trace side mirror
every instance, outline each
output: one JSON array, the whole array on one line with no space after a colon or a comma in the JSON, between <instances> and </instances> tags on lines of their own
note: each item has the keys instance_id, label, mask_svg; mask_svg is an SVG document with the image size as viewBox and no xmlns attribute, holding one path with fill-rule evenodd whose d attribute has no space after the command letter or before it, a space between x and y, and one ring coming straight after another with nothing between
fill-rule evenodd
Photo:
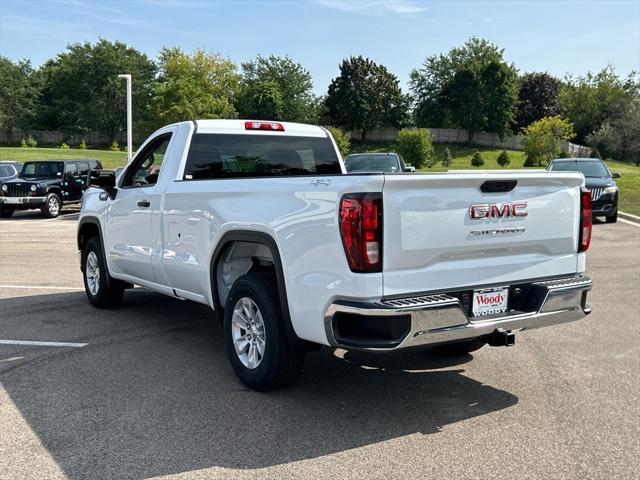
<instances>
[{"instance_id":1,"label":"side mirror","mask_svg":"<svg viewBox=\"0 0 640 480\"><path fill-rule=\"evenodd\" d=\"M116 175L115 171L107 170L90 170L87 176L86 185L87 188L92 187L98 188L103 190L107 193L109 197L114 198L116 193Z\"/></svg>"},{"instance_id":2,"label":"side mirror","mask_svg":"<svg viewBox=\"0 0 640 480\"><path fill-rule=\"evenodd\" d=\"M619 172L615 172L612 174L612 178L621 178L621 173Z\"/></svg>"},{"instance_id":3,"label":"side mirror","mask_svg":"<svg viewBox=\"0 0 640 480\"><path fill-rule=\"evenodd\" d=\"M411 172L411 173L415 172L415 167L413 166L405 166L404 171L405 172Z\"/></svg>"}]
</instances>

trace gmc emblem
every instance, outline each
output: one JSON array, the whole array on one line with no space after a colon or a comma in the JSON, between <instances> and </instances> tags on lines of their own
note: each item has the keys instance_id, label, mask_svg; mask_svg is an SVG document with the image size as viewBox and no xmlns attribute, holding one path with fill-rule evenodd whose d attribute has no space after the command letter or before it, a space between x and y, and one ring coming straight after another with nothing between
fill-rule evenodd
<instances>
[{"instance_id":1,"label":"gmc emblem","mask_svg":"<svg viewBox=\"0 0 640 480\"><path fill-rule=\"evenodd\" d=\"M509 217L527 217L527 202L513 203L507 202L500 205L498 204L483 204L471 205L469 209L470 219L485 219Z\"/></svg>"}]
</instances>

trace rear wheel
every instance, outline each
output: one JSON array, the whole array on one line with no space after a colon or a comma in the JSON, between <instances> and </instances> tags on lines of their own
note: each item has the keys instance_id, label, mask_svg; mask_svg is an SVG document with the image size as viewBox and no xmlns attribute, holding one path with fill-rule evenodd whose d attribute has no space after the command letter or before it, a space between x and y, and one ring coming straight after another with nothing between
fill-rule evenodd
<instances>
[{"instance_id":1,"label":"rear wheel","mask_svg":"<svg viewBox=\"0 0 640 480\"><path fill-rule=\"evenodd\" d=\"M478 338L472 340L453 343L440 345L433 347L433 351L439 354L455 356L467 354L475 351L483 347L486 343L486 342Z\"/></svg>"},{"instance_id":2,"label":"rear wheel","mask_svg":"<svg viewBox=\"0 0 640 480\"><path fill-rule=\"evenodd\" d=\"M99 308L111 308L121 304L123 296L125 283L110 277L106 265L102 248L101 243L98 237L92 237L86 244L83 250L82 255L83 276L86 295L92 305Z\"/></svg>"},{"instance_id":3,"label":"rear wheel","mask_svg":"<svg viewBox=\"0 0 640 480\"><path fill-rule=\"evenodd\" d=\"M287 343L274 274L263 272L255 272L244 275L235 282L226 301L223 327L226 351L230 362L236 374L245 385L253 389L263 391L279 388L293 381L301 370L304 358L304 352L294 349Z\"/></svg>"},{"instance_id":4,"label":"rear wheel","mask_svg":"<svg viewBox=\"0 0 640 480\"><path fill-rule=\"evenodd\" d=\"M51 193L47 195L44 205L41 208L42 215L46 218L54 218L58 216L60 212L61 208L61 201L59 196L55 193Z\"/></svg>"},{"instance_id":5,"label":"rear wheel","mask_svg":"<svg viewBox=\"0 0 640 480\"><path fill-rule=\"evenodd\" d=\"M1 207L0 208L0 218L10 218L13 214L15 210L13 208Z\"/></svg>"},{"instance_id":6,"label":"rear wheel","mask_svg":"<svg viewBox=\"0 0 640 480\"><path fill-rule=\"evenodd\" d=\"M613 215L609 216L606 217L606 222L609 223L615 223L617 222L618 212L616 211L617 212Z\"/></svg>"}]
</instances>

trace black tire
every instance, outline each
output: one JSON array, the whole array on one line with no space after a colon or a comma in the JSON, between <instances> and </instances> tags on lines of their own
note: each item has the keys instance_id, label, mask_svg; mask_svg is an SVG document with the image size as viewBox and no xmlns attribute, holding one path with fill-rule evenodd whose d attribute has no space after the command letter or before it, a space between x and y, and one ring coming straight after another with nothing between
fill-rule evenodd
<instances>
[{"instance_id":1,"label":"black tire","mask_svg":"<svg viewBox=\"0 0 640 480\"><path fill-rule=\"evenodd\" d=\"M15 210L13 208L1 207L0 208L0 218L10 218L13 214Z\"/></svg>"},{"instance_id":2,"label":"black tire","mask_svg":"<svg viewBox=\"0 0 640 480\"><path fill-rule=\"evenodd\" d=\"M606 223L616 223L618 218L618 213L617 210L615 214L610 216L606 216Z\"/></svg>"},{"instance_id":3,"label":"black tire","mask_svg":"<svg viewBox=\"0 0 640 480\"><path fill-rule=\"evenodd\" d=\"M106 266L105 259L100 240L98 237L92 237L86 244L82 252L82 269L85 292L89 301L94 307L101 308L112 308L120 305L123 298L125 283L110 277ZM90 286L91 280L87 278L89 273L88 259L93 254L99 270L97 289Z\"/></svg>"},{"instance_id":4,"label":"black tire","mask_svg":"<svg viewBox=\"0 0 640 480\"><path fill-rule=\"evenodd\" d=\"M62 208L62 203L60 198L56 193L51 193L46 196L45 202L41 208L42 215L46 218L54 218L58 216Z\"/></svg>"},{"instance_id":5,"label":"black tire","mask_svg":"<svg viewBox=\"0 0 640 480\"><path fill-rule=\"evenodd\" d=\"M292 348L288 343L285 333L275 279L274 275L268 272L256 272L247 274L239 278L233 285L229 293L225 306L223 328L226 351L232 367L239 378L249 388L260 391L267 391L282 387L292 382L300 372L304 359L304 352ZM232 324L234 309L242 298L250 299L258 309L264 326L264 349L260 361L253 369L243 363L234 343L234 332ZM249 335L250 331L246 330L244 335Z\"/></svg>"},{"instance_id":6,"label":"black tire","mask_svg":"<svg viewBox=\"0 0 640 480\"><path fill-rule=\"evenodd\" d=\"M467 354L475 351L483 347L486 343L486 342L478 338L472 340L440 345L433 347L433 351L439 354L447 355L452 356L458 356Z\"/></svg>"}]
</instances>

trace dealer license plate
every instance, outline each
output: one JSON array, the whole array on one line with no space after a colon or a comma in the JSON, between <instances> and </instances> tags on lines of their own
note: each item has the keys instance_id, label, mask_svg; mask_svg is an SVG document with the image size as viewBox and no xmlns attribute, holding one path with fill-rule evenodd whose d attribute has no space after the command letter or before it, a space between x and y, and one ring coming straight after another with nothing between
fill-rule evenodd
<instances>
[{"instance_id":1,"label":"dealer license plate","mask_svg":"<svg viewBox=\"0 0 640 480\"><path fill-rule=\"evenodd\" d=\"M3 201L4 203L9 204L18 204L23 203L23 199L19 197L11 198L13 197L5 197Z\"/></svg>"},{"instance_id":2,"label":"dealer license plate","mask_svg":"<svg viewBox=\"0 0 640 480\"><path fill-rule=\"evenodd\" d=\"M473 302L472 313L474 317L479 317L498 314L506 312L508 304L508 298L509 288L498 288L500 289L482 290L473 291Z\"/></svg>"}]
</instances>

